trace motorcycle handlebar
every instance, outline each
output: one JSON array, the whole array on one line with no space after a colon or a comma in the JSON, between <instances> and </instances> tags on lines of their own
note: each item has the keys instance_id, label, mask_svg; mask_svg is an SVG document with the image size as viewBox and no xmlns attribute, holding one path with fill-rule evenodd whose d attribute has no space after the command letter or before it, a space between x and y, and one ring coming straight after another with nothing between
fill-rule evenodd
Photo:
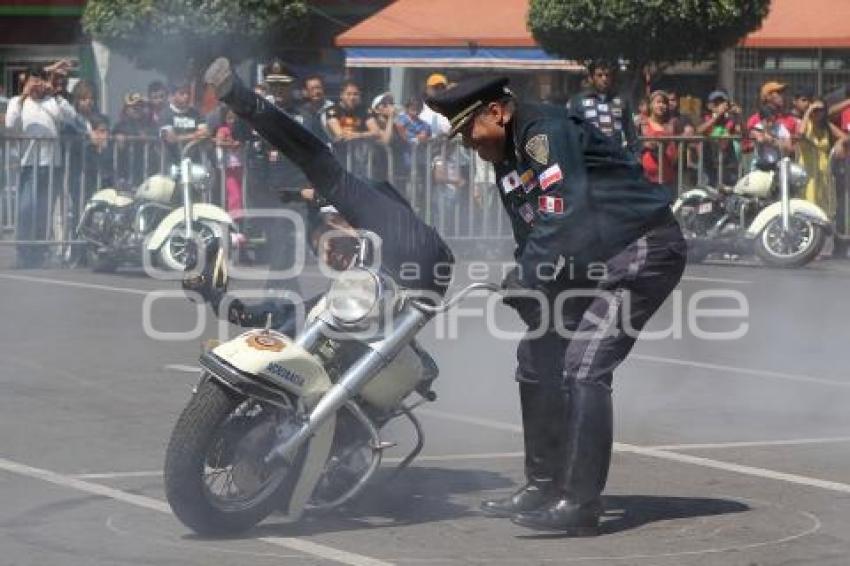
<instances>
[{"instance_id":1,"label":"motorcycle handlebar","mask_svg":"<svg viewBox=\"0 0 850 566\"><path fill-rule=\"evenodd\" d=\"M445 312L457 304L468 295L475 291L482 290L493 292L500 292L502 288L498 285L489 283L475 283L466 287L450 298L437 305L432 305L419 301L414 300L413 303L416 308L429 314L437 314Z\"/></svg>"}]
</instances>

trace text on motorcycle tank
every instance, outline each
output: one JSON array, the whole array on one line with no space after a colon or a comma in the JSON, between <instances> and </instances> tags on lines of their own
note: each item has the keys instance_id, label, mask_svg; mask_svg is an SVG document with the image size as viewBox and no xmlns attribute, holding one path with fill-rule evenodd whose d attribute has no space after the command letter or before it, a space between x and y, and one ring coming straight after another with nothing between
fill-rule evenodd
<instances>
[{"instance_id":1,"label":"text on motorcycle tank","mask_svg":"<svg viewBox=\"0 0 850 566\"><path fill-rule=\"evenodd\" d=\"M248 337L246 341L249 347L259 350L278 352L282 351L287 344L282 340L273 336L265 334L256 334Z\"/></svg>"},{"instance_id":2,"label":"text on motorcycle tank","mask_svg":"<svg viewBox=\"0 0 850 566\"><path fill-rule=\"evenodd\" d=\"M272 363L267 366L266 371L271 374L295 385L302 388L305 382L304 377L291 371L277 363Z\"/></svg>"}]
</instances>

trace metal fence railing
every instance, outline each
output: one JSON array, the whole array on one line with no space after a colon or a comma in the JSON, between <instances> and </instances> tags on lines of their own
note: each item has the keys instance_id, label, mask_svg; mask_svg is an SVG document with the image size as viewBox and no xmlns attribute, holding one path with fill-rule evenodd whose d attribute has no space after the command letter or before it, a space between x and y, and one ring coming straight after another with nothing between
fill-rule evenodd
<instances>
[{"instance_id":1,"label":"metal fence railing","mask_svg":"<svg viewBox=\"0 0 850 566\"><path fill-rule=\"evenodd\" d=\"M0 243L61 245L75 242L76 219L93 193L100 188L115 187L131 191L152 174L164 174L179 160L181 149L158 138L115 136L96 144L86 137L70 137L59 140L0 135ZM336 146L337 157L352 171L372 179L388 181L401 191L424 220L436 227L446 239L479 242L511 239L511 225L503 210L492 166L456 141L438 137L423 143L383 145L360 141ZM644 151L637 157L647 165L655 163L657 172L653 180L669 187L674 196L695 185L733 185L748 168L748 157L740 137L675 137L644 138ZM213 189L205 199L225 207L235 181L244 207L257 207L258 194L274 189L263 175L257 175L252 165L258 158L256 148L247 143L236 149L217 147L214 139L193 144L189 157L209 165L215 172ZM846 167L835 180L842 191L850 179Z\"/></svg>"}]
</instances>

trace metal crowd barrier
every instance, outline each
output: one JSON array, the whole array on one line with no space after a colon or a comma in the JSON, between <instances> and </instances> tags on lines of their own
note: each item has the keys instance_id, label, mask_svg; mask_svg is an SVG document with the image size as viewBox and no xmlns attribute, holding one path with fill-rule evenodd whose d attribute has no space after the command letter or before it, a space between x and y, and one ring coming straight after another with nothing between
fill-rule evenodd
<instances>
[{"instance_id":1,"label":"metal crowd barrier","mask_svg":"<svg viewBox=\"0 0 850 566\"><path fill-rule=\"evenodd\" d=\"M180 150L155 137L113 136L105 148L98 150L86 137L66 137L59 140L30 138L0 134L0 244L35 244L57 246L75 243L75 223L86 202L96 190L107 187L132 190L152 174L168 174L171 165L179 160ZM502 207L493 167L455 140L436 138L423 143L380 145L367 139L337 145L334 152L349 170L369 178L389 182L401 192L420 215L446 238L484 244L512 239L511 225ZM648 152L661 163L667 158L667 149L673 147L675 179L665 178L663 166L656 181L669 187L674 196L693 186L702 185L733 184L748 169L747 156L741 153L741 137L674 136L644 139L645 149L638 159L646 158ZM193 144L189 156L216 169L214 188L204 199L223 206L227 203L227 150L217 147L213 139ZM256 191L269 189L250 185L263 182L249 174L250 148L244 143L237 152L241 178L242 202L250 208ZM846 188L850 182L850 172L844 167L838 184ZM846 214L850 217L850 201L843 199ZM35 186L35 201L26 199Z\"/></svg>"}]
</instances>

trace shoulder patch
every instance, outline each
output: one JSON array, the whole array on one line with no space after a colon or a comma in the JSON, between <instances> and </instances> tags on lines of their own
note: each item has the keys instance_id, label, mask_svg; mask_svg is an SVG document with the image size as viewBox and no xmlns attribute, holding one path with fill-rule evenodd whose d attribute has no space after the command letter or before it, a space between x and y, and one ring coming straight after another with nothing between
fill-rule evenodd
<instances>
[{"instance_id":1,"label":"shoulder patch","mask_svg":"<svg viewBox=\"0 0 850 566\"><path fill-rule=\"evenodd\" d=\"M546 165L548 163L549 151L549 144L548 137L544 134L538 134L528 140L525 146L525 150L532 159L542 165Z\"/></svg>"}]
</instances>

